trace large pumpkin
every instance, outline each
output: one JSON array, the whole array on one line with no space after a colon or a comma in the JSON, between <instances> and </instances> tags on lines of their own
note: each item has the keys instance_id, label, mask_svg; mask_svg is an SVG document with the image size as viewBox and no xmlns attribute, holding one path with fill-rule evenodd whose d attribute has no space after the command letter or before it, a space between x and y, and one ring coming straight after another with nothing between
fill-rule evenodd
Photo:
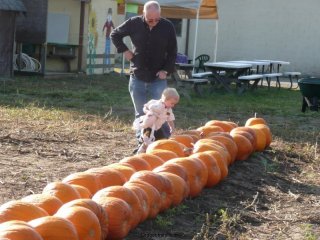
<instances>
[{"instance_id":1,"label":"large pumpkin","mask_svg":"<svg viewBox=\"0 0 320 240\"><path fill-rule=\"evenodd\" d=\"M116 197L121 199L125 201L130 207L132 211L131 222L130 220L131 228L131 229L135 228L140 222L142 213L142 207L140 201L139 203L139 199L133 191L123 186L112 186L102 189L95 194L92 199L100 198L105 197ZM110 218L112 217L111 215Z\"/></svg>"},{"instance_id":2,"label":"large pumpkin","mask_svg":"<svg viewBox=\"0 0 320 240\"><path fill-rule=\"evenodd\" d=\"M217 141L223 144L229 153L231 158L231 162L232 164L235 160L237 154L238 148L236 144L230 134L229 137L228 137L221 135L211 135L213 136L208 136L209 139L212 139Z\"/></svg>"},{"instance_id":3,"label":"large pumpkin","mask_svg":"<svg viewBox=\"0 0 320 240\"><path fill-rule=\"evenodd\" d=\"M257 117L256 113L255 116L246 120L245 125L247 127L252 126L258 124L263 124L267 125L267 121L266 123L265 119Z\"/></svg>"},{"instance_id":4,"label":"large pumpkin","mask_svg":"<svg viewBox=\"0 0 320 240\"><path fill-rule=\"evenodd\" d=\"M32 194L21 199L21 201L30 203L39 207L43 209L50 215L54 215L63 204L61 200L58 198L57 197L45 194Z\"/></svg>"},{"instance_id":5,"label":"large pumpkin","mask_svg":"<svg viewBox=\"0 0 320 240\"><path fill-rule=\"evenodd\" d=\"M86 198L91 199L91 198L93 195L86 187L74 184L71 184L71 186L75 189L76 189L80 196L80 198Z\"/></svg>"},{"instance_id":6,"label":"large pumpkin","mask_svg":"<svg viewBox=\"0 0 320 240\"><path fill-rule=\"evenodd\" d=\"M137 154L136 156L141 157L143 159L148 162L148 163L151 167L150 171L151 170L152 170L157 167L162 165L165 161L161 158L153 154L147 153L139 153L141 154Z\"/></svg>"},{"instance_id":7,"label":"large pumpkin","mask_svg":"<svg viewBox=\"0 0 320 240\"><path fill-rule=\"evenodd\" d=\"M55 216L48 216L44 217L38 218L28 222L41 236L44 240L50 240L54 239L65 240L79 240L79 239L75 226L68 220L64 218Z\"/></svg>"},{"instance_id":8,"label":"large pumpkin","mask_svg":"<svg viewBox=\"0 0 320 240\"><path fill-rule=\"evenodd\" d=\"M155 155L159 157L165 162L171 159L176 158L179 156L174 152L169 150L161 149L154 149L149 151L149 154Z\"/></svg>"},{"instance_id":9,"label":"large pumpkin","mask_svg":"<svg viewBox=\"0 0 320 240\"><path fill-rule=\"evenodd\" d=\"M236 132L232 133L232 135L234 139L235 143L236 143L238 148L238 152L236 158L236 160L246 160L250 155L253 151L254 149L252 144L248 138Z\"/></svg>"},{"instance_id":10,"label":"large pumpkin","mask_svg":"<svg viewBox=\"0 0 320 240\"><path fill-rule=\"evenodd\" d=\"M266 143L267 139L265 134L263 130L258 128L250 127L255 131L256 135L256 142L255 151L261 152L262 151L266 148Z\"/></svg>"},{"instance_id":11,"label":"large pumpkin","mask_svg":"<svg viewBox=\"0 0 320 240\"><path fill-rule=\"evenodd\" d=\"M125 178L125 182L129 180L133 173L137 172L136 171L133 167L128 164L114 163L111 164L106 167L114 169L122 174ZM122 185L124 184L120 184L120 181L119 184L112 184L115 185ZM111 186L110 184L109 186Z\"/></svg>"},{"instance_id":12,"label":"large pumpkin","mask_svg":"<svg viewBox=\"0 0 320 240\"><path fill-rule=\"evenodd\" d=\"M202 126L196 129L201 132L201 137L205 137L209 134L215 132L224 132L223 128L222 128L218 126L213 126L214 125L210 126Z\"/></svg>"},{"instance_id":13,"label":"large pumpkin","mask_svg":"<svg viewBox=\"0 0 320 240\"><path fill-rule=\"evenodd\" d=\"M80 194L78 193L76 189L71 186L70 184L61 182L52 182L48 184L47 184L43 190L42 193L44 194L48 194L54 196L58 198L64 203L77 199L81 198Z\"/></svg>"},{"instance_id":14,"label":"large pumpkin","mask_svg":"<svg viewBox=\"0 0 320 240\"><path fill-rule=\"evenodd\" d=\"M235 127L232 123L231 125L230 122L217 120L212 120L208 121L205 125L206 126L218 126L222 128L224 132L229 132Z\"/></svg>"},{"instance_id":15,"label":"large pumpkin","mask_svg":"<svg viewBox=\"0 0 320 240\"><path fill-rule=\"evenodd\" d=\"M232 162L232 158L226 147L221 143L215 140L209 139L201 139L201 141L199 140L194 146L193 153L195 153L213 150L216 151L220 152L224 157L226 160L228 167Z\"/></svg>"},{"instance_id":16,"label":"large pumpkin","mask_svg":"<svg viewBox=\"0 0 320 240\"><path fill-rule=\"evenodd\" d=\"M108 197L101 195L95 195L94 197L93 195L93 200L102 206L110 217L109 219L108 230L108 239L123 239L129 232L131 228L132 211L131 208L126 201L125 201L120 198L112 197Z\"/></svg>"},{"instance_id":17,"label":"large pumpkin","mask_svg":"<svg viewBox=\"0 0 320 240\"><path fill-rule=\"evenodd\" d=\"M127 181L126 177L121 172L116 169L111 168L108 166L105 167L93 168L88 169L87 172L91 173L96 175L96 176L99 180L101 185L101 189L107 187L113 186L122 185Z\"/></svg>"},{"instance_id":18,"label":"large pumpkin","mask_svg":"<svg viewBox=\"0 0 320 240\"><path fill-rule=\"evenodd\" d=\"M204 172L204 171L201 164L199 160L195 160L189 157L185 157L181 158L177 158L169 160L167 163L173 163L177 164L181 166L186 170L188 178L189 190L190 188L189 196L194 197L198 196L201 192L207 180L208 174L208 172Z\"/></svg>"},{"instance_id":19,"label":"large pumpkin","mask_svg":"<svg viewBox=\"0 0 320 240\"><path fill-rule=\"evenodd\" d=\"M108 215L104 208L99 204L91 199L78 199L71 201L63 205L59 210L65 209L66 208L78 206L76 207L82 207L86 208L90 210L96 215L99 220L101 231L101 239L106 239L108 233L108 229L109 219Z\"/></svg>"},{"instance_id":20,"label":"large pumpkin","mask_svg":"<svg viewBox=\"0 0 320 240\"><path fill-rule=\"evenodd\" d=\"M257 143L257 137L255 132L252 128L248 127L236 127L238 128L234 128L230 133L230 134L233 138L234 134L235 133L236 133L240 134L244 136L251 142L253 148L253 152L255 150Z\"/></svg>"},{"instance_id":21,"label":"large pumpkin","mask_svg":"<svg viewBox=\"0 0 320 240\"><path fill-rule=\"evenodd\" d=\"M152 219L156 217L158 214L160 210L162 201L161 200L161 196L158 190L150 184L144 181L140 180L131 180L124 184L124 186L130 185L134 185L139 187L145 191L149 200L148 201L150 205L149 213L148 214L148 218Z\"/></svg>"},{"instance_id":22,"label":"large pumpkin","mask_svg":"<svg viewBox=\"0 0 320 240\"><path fill-rule=\"evenodd\" d=\"M163 211L169 208L172 202L173 192L172 184L171 183L168 179L161 175L157 173L150 171L140 171L132 175L130 181L133 180L133 181L138 180L144 181L150 184L156 188L160 194L161 198L161 206L160 211Z\"/></svg>"},{"instance_id":23,"label":"large pumpkin","mask_svg":"<svg viewBox=\"0 0 320 240\"><path fill-rule=\"evenodd\" d=\"M154 142L149 145L146 151L147 153L151 153L152 151L156 149L160 149L169 150L175 153L180 157L184 157L185 155L184 149L184 145L174 140L170 139L162 139Z\"/></svg>"},{"instance_id":24,"label":"large pumpkin","mask_svg":"<svg viewBox=\"0 0 320 240\"><path fill-rule=\"evenodd\" d=\"M219 183L221 179L221 171L216 159L211 155L209 153L203 152L199 152L201 153L196 153L191 155L191 157L195 157L201 160L206 166L208 170L208 178L205 187L212 187Z\"/></svg>"},{"instance_id":25,"label":"large pumpkin","mask_svg":"<svg viewBox=\"0 0 320 240\"><path fill-rule=\"evenodd\" d=\"M141 205L141 217L140 222L141 222L145 221L148 217L150 210L150 204L151 204L148 197L146 193L141 187L136 184L128 182L123 185L123 186L129 189L133 192L134 192L137 197L138 197L140 205Z\"/></svg>"},{"instance_id":26,"label":"large pumpkin","mask_svg":"<svg viewBox=\"0 0 320 240\"><path fill-rule=\"evenodd\" d=\"M38 218L46 216L48 216L48 213L43 209L37 206L27 202L24 202L20 200L12 200L0 206L0 223L6 222L7 221L14 220L29 221Z\"/></svg>"},{"instance_id":27,"label":"large pumpkin","mask_svg":"<svg viewBox=\"0 0 320 240\"><path fill-rule=\"evenodd\" d=\"M136 171L147 170L151 170L151 167L149 163L144 159L143 158L136 155L132 156L126 157L121 160L120 159L120 163L126 163L133 167Z\"/></svg>"},{"instance_id":28,"label":"large pumpkin","mask_svg":"<svg viewBox=\"0 0 320 240\"><path fill-rule=\"evenodd\" d=\"M159 174L169 179L173 187L173 192L172 205L174 206L178 206L189 194L190 188L189 190L189 185L180 177L178 175L167 172L160 172Z\"/></svg>"},{"instance_id":29,"label":"large pumpkin","mask_svg":"<svg viewBox=\"0 0 320 240\"><path fill-rule=\"evenodd\" d=\"M90 240L100 240L101 238L101 230L99 220L95 214L90 210L86 208L79 206L72 206L68 207L65 207L61 209L59 209L55 216L60 217L61 217L70 221L74 226L77 232L79 239Z\"/></svg>"},{"instance_id":30,"label":"large pumpkin","mask_svg":"<svg viewBox=\"0 0 320 240\"><path fill-rule=\"evenodd\" d=\"M43 240L43 239L39 233L32 227L27 223L23 221L13 220L12 221L8 221L1 224L0 225L0 239L17 240Z\"/></svg>"},{"instance_id":31,"label":"large pumpkin","mask_svg":"<svg viewBox=\"0 0 320 240\"><path fill-rule=\"evenodd\" d=\"M187 182L188 181L188 177L186 169L182 166L174 163L167 162L161 166L158 167L153 170L154 172L159 173L164 172L168 172L174 174L175 174L183 179Z\"/></svg>"},{"instance_id":32,"label":"large pumpkin","mask_svg":"<svg viewBox=\"0 0 320 240\"><path fill-rule=\"evenodd\" d=\"M227 177L229 171L228 166L227 160L226 160L225 156L218 151L214 150L208 150L210 151L206 151L203 153L207 153L211 155L216 161L220 169L221 175L221 179L219 180L222 180Z\"/></svg>"},{"instance_id":33,"label":"large pumpkin","mask_svg":"<svg viewBox=\"0 0 320 240\"><path fill-rule=\"evenodd\" d=\"M188 148L192 148L193 146L194 141L195 143L194 138L193 138L189 135L185 134L181 134L179 135L175 135L170 137L170 139L171 139L183 144L184 146Z\"/></svg>"},{"instance_id":34,"label":"large pumpkin","mask_svg":"<svg viewBox=\"0 0 320 240\"><path fill-rule=\"evenodd\" d=\"M266 148L271 144L272 140L272 134L269 127L267 125L263 124L256 124L250 127L252 128L256 128L262 130L264 132L266 139Z\"/></svg>"},{"instance_id":35,"label":"large pumpkin","mask_svg":"<svg viewBox=\"0 0 320 240\"><path fill-rule=\"evenodd\" d=\"M105 188L106 187L118 185L123 185L127 180L125 176L121 172L116 169L111 168L107 166L106 167L92 168L86 171L92 174L95 174L97 178L98 178L101 185L101 189Z\"/></svg>"},{"instance_id":36,"label":"large pumpkin","mask_svg":"<svg viewBox=\"0 0 320 240\"><path fill-rule=\"evenodd\" d=\"M62 180L62 182L70 184L74 184L86 187L89 191L93 194L99 190L100 188L101 190L101 185L99 180L96 175L88 172L77 172L69 175Z\"/></svg>"}]
</instances>

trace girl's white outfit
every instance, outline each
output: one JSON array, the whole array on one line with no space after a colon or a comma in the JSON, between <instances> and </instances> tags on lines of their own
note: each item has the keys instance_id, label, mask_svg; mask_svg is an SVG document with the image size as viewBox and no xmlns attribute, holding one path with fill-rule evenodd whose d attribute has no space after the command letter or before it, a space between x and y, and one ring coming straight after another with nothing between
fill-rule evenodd
<instances>
[{"instance_id":1,"label":"girl's white outfit","mask_svg":"<svg viewBox=\"0 0 320 240\"><path fill-rule=\"evenodd\" d=\"M148 145L155 140L154 137L154 131L159 130L164 123L168 121L174 121L175 117L173 113L172 108L166 108L165 103L160 100L151 100L145 104L143 110L145 114L145 115L142 116L136 119L133 124L133 129L136 130L141 130L141 135L143 142L146 146ZM143 130L147 128L151 128L151 132L150 137L146 138L143 134Z\"/></svg>"}]
</instances>

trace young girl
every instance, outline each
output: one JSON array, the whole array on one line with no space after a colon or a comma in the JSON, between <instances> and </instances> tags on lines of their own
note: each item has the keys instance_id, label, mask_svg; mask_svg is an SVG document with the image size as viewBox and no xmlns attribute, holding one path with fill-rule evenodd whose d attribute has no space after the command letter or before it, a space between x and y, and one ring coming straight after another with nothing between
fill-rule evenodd
<instances>
[{"instance_id":1,"label":"young girl","mask_svg":"<svg viewBox=\"0 0 320 240\"><path fill-rule=\"evenodd\" d=\"M141 116L142 117L136 119L133 124L133 129L141 131L140 139L139 141L140 145L137 153L141 153L146 151L147 146L152 142L156 140L154 135L155 131L159 130L164 123L167 122L170 128L170 133L174 132L174 123L175 117L173 113L172 109L179 101L180 97L178 93L175 88L166 88L162 94L161 99L157 100L152 99L144 105L143 112L144 110L145 115Z\"/></svg>"}]
</instances>

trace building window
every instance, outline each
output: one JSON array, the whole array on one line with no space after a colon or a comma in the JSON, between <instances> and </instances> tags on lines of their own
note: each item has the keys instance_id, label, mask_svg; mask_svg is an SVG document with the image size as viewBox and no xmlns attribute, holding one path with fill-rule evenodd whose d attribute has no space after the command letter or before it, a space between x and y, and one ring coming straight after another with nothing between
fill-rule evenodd
<instances>
[{"instance_id":1,"label":"building window","mask_svg":"<svg viewBox=\"0 0 320 240\"><path fill-rule=\"evenodd\" d=\"M176 34L179 38L180 37L182 36L182 19L175 19L169 18L169 19L173 24L175 28Z\"/></svg>"}]
</instances>

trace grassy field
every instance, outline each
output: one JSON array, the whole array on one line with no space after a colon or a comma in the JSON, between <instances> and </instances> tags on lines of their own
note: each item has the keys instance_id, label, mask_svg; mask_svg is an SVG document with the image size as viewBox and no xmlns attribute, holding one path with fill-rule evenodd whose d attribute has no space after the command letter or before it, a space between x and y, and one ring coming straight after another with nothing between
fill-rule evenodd
<instances>
[{"instance_id":1,"label":"grassy field","mask_svg":"<svg viewBox=\"0 0 320 240\"><path fill-rule=\"evenodd\" d=\"M256 113L267 121L271 129L274 141L269 149L262 153L255 154L246 161L237 163L231 166L228 178L213 189L206 189L200 197L186 200L182 205L159 215L155 220L144 222L127 237L130 239L205 239L319 239L320 210L319 143L320 130L319 112L301 112L302 96L298 90L260 88L253 92L246 92L240 95L218 91L211 93L206 90L204 96L198 97L190 90L191 100L183 97L175 109L177 131L196 128L213 119L233 121L241 125ZM131 155L136 143L131 128L133 117L133 108L128 91L128 80L124 77L112 73L104 76L76 77L48 79L37 77L19 77L9 80L0 80L0 165L0 204L13 199L18 199L31 193L39 193L48 182L61 179L71 173L119 161L124 157Z\"/></svg>"}]
</instances>

